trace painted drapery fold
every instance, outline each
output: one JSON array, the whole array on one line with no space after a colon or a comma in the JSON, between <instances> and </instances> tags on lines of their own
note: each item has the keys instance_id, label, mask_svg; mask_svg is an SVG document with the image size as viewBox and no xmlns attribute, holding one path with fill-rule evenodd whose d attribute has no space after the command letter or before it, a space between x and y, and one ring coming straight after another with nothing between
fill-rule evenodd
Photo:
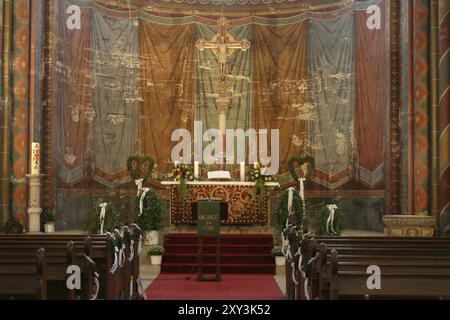
<instances>
[{"instance_id":1,"label":"painted drapery fold","mask_svg":"<svg viewBox=\"0 0 450 320\"><path fill-rule=\"evenodd\" d=\"M354 44L354 15L350 13L335 18L325 19L311 19L309 23L310 30L308 39L309 43L308 56L310 86L309 93L309 100L316 115L311 122L310 137L313 147L313 152L316 162L316 174L314 181L331 189L337 188L350 180L349 170L355 145L354 138L354 68L355 55Z\"/></svg>"},{"instance_id":2,"label":"painted drapery fold","mask_svg":"<svg viewBox=\"0 0 450 320\"><path fill-rule=\"evenodd\" d=\"M356 149L355 151L356 169L354 173L359 180L371 187L377 184L383 178L384 150L386 127L386 80L385 29L368 29L367 24L368 14L364 11L360 10L356 12L355 44L356 46L355 55L355 135ZM384 2L379 5L381 9L382 25L383 25L385 13Z\"/></svg>"},{"instance_id":3,"label":"painted drapery fold","mask_svg":"<svg viewBox=\"0 0 450 320\"><path fill-rule=\"evenodd\" d=\"M256 129L280 129L280 173L286 172L288 159L293 156L305 155L301 143L306 137L307 123L306 119L310 114L310 109L307 100L307 43L308 33L307 22L303 22L287 25L271 25L267 26L259 25L254 25L253 46L253 103L254 107L253 111L254 125Z\"/></svg>"},{"instance_id":4,"label":"painted drapery fold","mask_svg":"<svg viewBox=\"0 0 450 320\"><path fill-rule=\"evenodd\" d=\"M95 179L104 184L111 185L122 183L129 178L126 168L127 158L134 152L134 143L137 139L138 129L138 107L139 91L137 85L137 80L139 67L138 50L138 29L132 20L116 18L93 13L93 90L92 94L94 117L92 128L93 152L91 156L94 161L95 169Z\"/></svg>"},{"instance_id":5,"label":"painted drapery fold","mask_svg":"<svg viewBox=\"0 0 450 320\"><path fill-rule=\"evenodd\" d=\"M195 29L193 24L185 25L162 25L141 21L140 26L140 53L142 61L141 82L143 101L141 105L141 125L140 138L142 142L145 154L149 154L155 159L156 171L167 174L172 166L170 162L172 148L174 144L171 140L171 135L174 129L184 128L192 131L194 116L193 100L194 94L194 61Z\"/></svg>"},{"instance_id":6,"label":"painted drapery fold","mask_svg":"<svg viewBox=\"0 0 450 320\"><path fill-rule=\"evenodd\" d=\"M91 10L82 9L81 14L81 23L84 27L80 30L69 30L65 24L59 24L59 30L58 55L56 63L56 72L58 99L57 108L57 126L58 133L55 137L59 138L57 164L59 178L66 184L75 183L86 176L85 157L89 147L87 143L93 117L93 112L91 98L91 31ZM65 1L59 7L60 17L64 17L68 5Z\"/></svg>"}]
</instances>

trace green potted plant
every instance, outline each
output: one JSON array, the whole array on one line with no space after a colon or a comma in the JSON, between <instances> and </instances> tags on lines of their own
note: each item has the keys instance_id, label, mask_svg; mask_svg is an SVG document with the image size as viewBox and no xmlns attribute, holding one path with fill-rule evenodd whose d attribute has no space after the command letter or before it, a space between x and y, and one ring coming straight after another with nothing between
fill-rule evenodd
<instances>
[{"instance_id":1,"label":"green potted plant","mask_svg":"<svg viewBox=\"0 0 450 320\"><path fill-rule=\"evenodd\" d=\"M135 208L135 213L137 217L137 222L143 232L144 237L144 241L146 245L157 245L159 242L159 232L162 228L162 222L164 210L164 203L157 194L154 189L150 188L143 188L140 192L136 199Z\"/></svg>"},{"instance_id":2,"label":"green potted plant","mask_svg":"<svg viewBox=\"0 0 450 320\"><path fill-rule=\"evenodd\" d=\"M165 250L163 246L157 245L150 247L147 253L148 256L150 256L152 265L161 265L162 260L162 256L165 254Z\"/></svg>"},{"instance_id":3,"label":"green potted plant","mask_svg":"<svg viewBox=\"0 0 450 320\"><path fill-rule=\"evenodd\" d=\"M281 246L277 246L273 248L271 252L273 257L275 257L275 261L277 266L284 266L285 264L286 259L284 255L283 254Z\"/></svg>"},{"instance_id":4,"label":"green potted plant","mask_svg":"<svg viewBox=\"0 0 450 320\"><path fill-rule=\"evenodd\" d=\"M44 229L47 234L48 233L54 233L55 231L54 215L53 213L44 211L41 215L42 221L43 219Z\"/></svg>"}]
</instances>

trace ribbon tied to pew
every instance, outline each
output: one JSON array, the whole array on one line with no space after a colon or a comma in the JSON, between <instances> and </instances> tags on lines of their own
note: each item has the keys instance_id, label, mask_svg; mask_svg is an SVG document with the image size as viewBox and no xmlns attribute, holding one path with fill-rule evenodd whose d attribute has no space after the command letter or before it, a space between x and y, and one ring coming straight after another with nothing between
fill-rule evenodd
<instances>
[{"instance_id":1,"label":"ribbon tied to pew","mask_svg":"<svg viewBox=\"0 0 450 320\"><path fill-rule=\"evenodd\" d=\"M104 229L104 225L106 214L106 208L108 204L105 202L106 203L102 203L98 206L101 208L100 213L100 234L103 234Z\"/></svg>"},{"instance_id":2,"label":"ribbon tied to pew","mask_svg":"<svg viewBox=\"0 0 450 320\"><path fill-rule=\"evenodd\" d=\"M91 271L94 277L94 280L95 290L92 296L92 297L88 298L91 300L96 300L98 296L100 284L99 283L99 279L98 281L99 276L98 272L95 271L95 262L92 260L93 259L85 254L84 255L84 256L87 261Z\"/></svg>"},{"instance_id":3,"label":"ribbon tied to pew","mask_svg":"<svg viewBox=\"0 0 450 320\"><path fill-rule=\"evenodd\" d=\"M338 208L336 204L328 204L327 207L329 211L329 215L327 220L326 229L327 233L336 235L337 233L334 229L334 224L335 210Z\"/></svg>"},{"instance_id":4,"label":"ribbon tied to pew","mask_svg":"<svg viewBox=\"0 0 450 320\"><path fill-rule=\"evenodd\" d=\"M135 229L135 232L139 232L139 238L138 249L137 256L139 257L141 253L142 247L142 235L141 228L135 223L134 222L131 226Z\"/></svg>"},{"instance_id":5,"label":"ribbon tied to pew","mask_svg":"<svg viewBox=\"0 0 450 320\"><path fill-rule=\"evenodd\" d=\"M110 270L110 271L113 275L117 269L119 265L119 251L114 234L110 233L111 232L106 232L106 235L111 237L112 241L113 239L114 247L114 253L113 251L114 257L114 261Z\"/></svg>"}]
</instances>

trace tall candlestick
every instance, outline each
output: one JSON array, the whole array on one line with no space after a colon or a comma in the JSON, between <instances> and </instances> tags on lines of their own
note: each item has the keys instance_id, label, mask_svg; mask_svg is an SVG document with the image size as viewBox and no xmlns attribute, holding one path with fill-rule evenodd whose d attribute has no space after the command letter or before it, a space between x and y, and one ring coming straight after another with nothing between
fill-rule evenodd
<instances>
[{"instance_id":1,"label":"tall candlestick","mask_svg":"<svg viewBox=\"0 0 450 320\"><path fill-rule=\"evenodd\" d=\"M245 181L245 162L240 162L240 179L241 181Z\"/></svg>"},{"instance_id":2,"label":"tall candlestick","mask_svg":"<svg viewBox=\"0 0 450 320\"><path fill-rule=\"evenodd\" d=\"M40 144L38 143L32 143L32 148L31 167L31 173L32 175L36 175L40 174Z\"/></svg>"},{"instance_id":3,"label":"tall candlestick","mask_svg":"<svg viewBox=\"0 0 450 320\"><path fill-rule=\"evenodd\" d=\"M199 163L198 161L194 161L194 178L197 179L199 178Z\"/></svg>"}]
</instances>

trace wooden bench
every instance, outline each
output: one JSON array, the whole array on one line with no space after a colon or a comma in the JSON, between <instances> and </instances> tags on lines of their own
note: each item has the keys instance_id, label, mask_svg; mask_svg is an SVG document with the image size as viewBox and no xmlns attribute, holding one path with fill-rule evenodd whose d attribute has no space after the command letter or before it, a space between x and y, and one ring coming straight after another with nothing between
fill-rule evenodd
<instances>
[{"instance_id":1,"label":"wooden bench","mask_svg":"<svg viewBox=\"0 0 450 320\"><path fill-rule=\"evenodd\" d=\"M64 241L53 243L50 247L46 242L40 241L30 244L19 240L11 241L12 240L4 241L0 240L0 261L4 264L21 264L26 264L31 262L37 247L41 247L46 248L46 264L48 284L47 287L47 299L61 299L63 298L72 300L90 296L86 293L89 288L88 283L93 283L93 279L88 279L94 275L89 272L82 272L82 288L87 291L81 292L76 292L76 290L68 290L66 283L67 277L67 270L70 265L79 265L82 270L86 269L86 263L83 256L75 254L75 246L73 241ZM83 250L89 250L84 245ZM88 239L86 239L87 245L89 245Z\"/></svg>"},{"instance_id":2,"label":"wooden bench","mask_svg":"<svg viewBox=\"0 0 450 320\"><path fill-rule=\"evenodd\" d=\"M339 261L343 263L338 265L343 272L364 272L364 277L368 277L366 271L367 267L372 264L382 266L384 271L393 273L397 270L403 270L408 273L420 272L421 268L431 273L446 269L450 255L450 241L445 239L399 238L364 237L360 238L356 237L346 238L333 238L325 237L317 239L306 239L307 243L303 259L308 262L304 267L307 271L308 287L313 299L317 298L321 299L329 297L331 273L329 275L330 265L330 253L333 249L339 252ZM300 297L305 289L299 285ZM320 249L317 249L317 241L321 241Z\"/></svg>"},{"instance_id":3,"label":"wooden bench","mask_svg":"<svg viewBox=\"0 0 450 320\"><path fill-rule=\"evenodd\" d=\"M379 289L372 290L367 287L367 280L369 276L364 269L364 265L356 266L351 266L347 271L339 262L339 255L337 250L333 249L330 254L330 261L329 276L330 280L329 295L329 299L333 300L338 299L450 299L450 265L448 260L440 263L431 260L427 265L415 265L414 260L409 261L406 265L399 263L389 268L385 265L379 265L382 271L381 275L381 285Z\"/></svg>"},{"instance_id":4,"label":"wooden bench","mask_svg":"<svg viewBox=\"0 0 450 320\"><path fill-rule=\"evenodd\" d=\"M21 261L17 262L10 261L6 258L2 257L0 260L0 299L30 299L47 300L47 274L46 253L43 248L39 248L35 253L35 258L31 261L25 262ZM21 258L20 254L13 257L16 258Z\"/></svg>"},{"instance_id":5,"label":"wooden bench","mask_svg":"<svg viewBox=\"0 0 450 320\"><path fill-rule=\"evenodd\" d=\"M91 273L97 272L99 274L100 286L99 298L111 299L130 298L131 293L131 283L136 283L139 276L139 258L137 253L139 252L140 231L137 227L133 227L133 234L131 235L127 228L124 228L124 238L125 242L124 255L122 255L122 267L117 267L116 272L110 272L116 255L116 251L114 247L114 237L112 234L108 235L90 235L90 245L88 249L83 244L87 236L83 234L52 234L0 235L0 248L17 248L18 245L28 248L33 248L37 246L42 246L56 251L65 241L73 241L75 254L79 259L86 260L85 255L95 262L96 268ZM137 291L137 285L133 285L133 297L138 296ZM93 281L91 276L88 287L92 289ZM133 242L133 249L129 248ZM132 252L134 257L129 257ZM118 252L122 248L118 248Z\"/></svg>"}]
</instances>

